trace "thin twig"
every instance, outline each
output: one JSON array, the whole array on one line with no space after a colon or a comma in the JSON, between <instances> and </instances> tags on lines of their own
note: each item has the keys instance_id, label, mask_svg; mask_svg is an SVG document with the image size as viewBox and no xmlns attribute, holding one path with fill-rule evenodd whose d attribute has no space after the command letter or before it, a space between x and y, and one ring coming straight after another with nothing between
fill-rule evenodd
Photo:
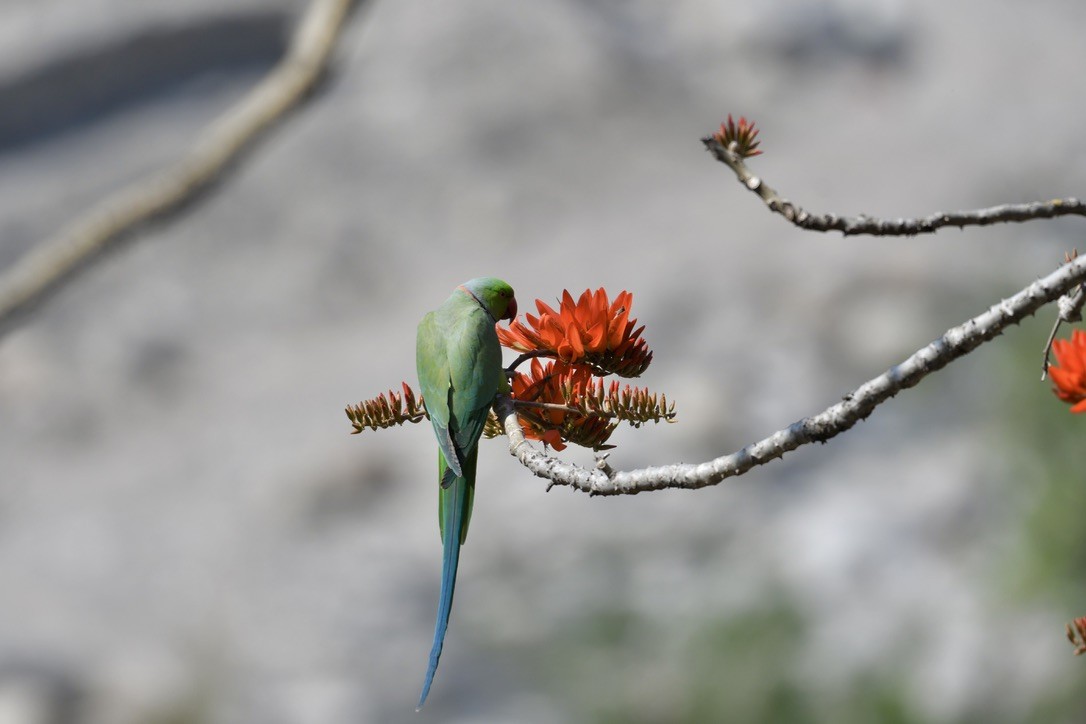
<instances>
[{"instance_id":1,"label":"thin twig","mask_svg":"<svg viewBox=\"0 0 1086 724\"><path fill-rule=\"evenodd\" d=\"M581 415L588 414L580 409L564 405L526 400L514 400L514 404L518 407L527 408L534 408L557 411ZM597 416L606 417L615 417L615 415L607 413L601 413Z\"/></svg>"},{"instance_id":2,"label":"thin twig","mask_svg":"<svg viewBox=\"0 0 1086 724\"><path fill-rule=\"evenodd\" d=\"M1045 345L1041 378L1042 382L1047 378L1047 374L1050 364L1051 349L1061 324L1065 322L1070 324L1082 321L1082 310L1086 300L1086 286L1080 285L1058 299L1057 303L1058 315ZM1078 257L1078 249L1074 249L1066 255L1064 261L1069 262Z\"/></svg>"},{"instance_id":3,"label":"thin twig","mask_svg":"<svg viewBox=\"0 0 1086 724\"><path fill-rule=\"evenodd\" d=\"M14 317L40 303L79 270L123 236L180 208L219 178L259 136L294 107L305 100L327 68L335 43L356 0L312 0L300 21L284 57L254 89L201 133L188 153L177 162L148 179L142 179L108 197L26 255L0 277L0 334L9 328Z\"/></svg>"},{"instance_id":4,"label":"thin twig","mask_svg":"<svg viewBox=\"0 0 1086 724\"><path fill-rule=\"evenodd\" d=\"M902 391L919 383L923 378L999 335L1003 331L1086 281L1086 256L1082 256L963 324L952 329L899 364L867 382L821 413L802 419L762 440L731 454L700 464L674 464L614 473L586 469L540 452L525 441L509 396L499 396L494 406L510 442L510 452L534 474L550 481L550 486L566 485L591 495L618 495L673 488L694 489L716 484L727 478L743 474L755 466L767 463L805 444L826 441L847 430L871 414L876 407Z\"/></svg>"},{"instance_id":5,"label":"thin twig","mask_svg":"<svg viewBox=\"0 0 1086 724\"><path fill-rule=\"evenodd\" d=\"M1057 316L1050 333L1045 344L1042 367L1041 382L1047 380L1047 374L1050 364L1051 349L1059 329L1063 321L1061 317Z\"/></svg>"},{"instance_id":6,"label":"thin twig","mask_svg":"<svg viewBox=\"0 0 1086 724\"><path fill-rule=\"evenodd\" d=\"M799 228L821 232L838 231L845 235L905 236L932 233L944 227L984 226L998 223L1021 222L1071 215L1086 216L1086 203L1074 198L1016 204L1006 204L983 209L937 213L919 218L878 219L864 215L844 217L833 214L812 214L786 199L747 168L742 158L712 137L705 137L702 141L715 158L729 167L745 187L759 196L770 210L780 215Z\"/></svg>"},{"instance_id":7,"label":"thin twig","mask_svg":"<svg viewBox=\"0 0 1086 724\"><path fill-rule=\"evenodd\" d=\"M530 359L542 357L556 357L556 353L550 350L532 350L521 354L506 368L506 372L509 376L522 363Z\"/></svg>"}]
</instances>

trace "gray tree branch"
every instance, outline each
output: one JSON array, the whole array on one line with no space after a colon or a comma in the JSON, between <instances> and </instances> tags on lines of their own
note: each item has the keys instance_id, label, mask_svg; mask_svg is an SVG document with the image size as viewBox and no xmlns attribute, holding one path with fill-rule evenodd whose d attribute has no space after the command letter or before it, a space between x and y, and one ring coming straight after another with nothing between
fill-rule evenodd
<instances>
[{"instance_id":1,"label":"gray tree branch","mask_svg":"<svg viewBox=\"0 0 1086 724\"><path fill-rule=\"evenodd\" d=\"M713 485L775 459L805 444L826 441L849 429L872 413L875 408L900 392L916 385L925 377L996 337L1009 326L1017 323L1086 282L1086 256L1081 256L961 325L953 328L897 365L865 383L822 412L802 419L760 441L732 453L701 464L673 464L619 472L612 471L604 459L597 460L596 470L590 470L545 454L526 441L515 414L512 399L500 395L494 405L509 440L511 453L534 474L550 481L550 486L564 485L592 495L619 495L674 488L693 489Z\"/></svg>"},{"instance_id":2,"label":"gray tree branch","mask_svg":"<svg viewBox=\"0 0 1086 724\"><path fill-rule=\"evenodd\" d=\"M58 289L78 271L124 235L180 209L219 178L257 138L291 109L304 101L327 68L334 47L349 14L359 0L312 0L300 21L283 59L240 101L203 131L185 156L176 163L109 196L59 232L36 246L0 277L0 334L9 329L14 318L34 307Z\"/></svg>"},{"instance_id":3,"label":"gray tree branch","mask_svg":"<svg viewBox=\"0 0 1086 724\"><path fill-rule=\"evenodd\" d=\"M839 231L844 235L907 236L935 232L944 227L984 226L999 223L1020 222L1071 215L1086 216L1086 203L1074 198L1016 204L1006 204L978 210L942 212L919 218L878 219L864 215L845 217L830 213L813 214L782 197L759 177L751 172L740 156L711 136L701 140L716 159L729 167L745 187L759 196L770 210L780 215L799 228L819 232Z\"/></svg>"}]
</instances>

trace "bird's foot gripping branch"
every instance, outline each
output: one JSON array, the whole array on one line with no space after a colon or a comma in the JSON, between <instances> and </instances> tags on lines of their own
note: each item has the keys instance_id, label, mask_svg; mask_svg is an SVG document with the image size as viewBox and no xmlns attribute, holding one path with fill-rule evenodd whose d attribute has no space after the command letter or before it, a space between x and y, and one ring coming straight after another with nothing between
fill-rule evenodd
<instances>
[{"instance_id":1,"label":"bird's foot gripping branch","mask_svg":"<svg viewBox=\"0 0 1086 724\"><path fill-rule=\"evenodd\" d=\"M644 329L630 314L633 294L624 290L611 301L603 288L584 291L576 301L568 291L564 291L557 310L541 300L536 300L537 316L525 313L523 322L515 318L507 328L497 327L498 338L504 347L522 353L505 369L510 381L510 393L524 437L540 441L560 452L570 443L601 451L613 447L606 443L616 427L624 422L636 428L648 422L675 421L675 404L648 389L620 383L615 377L631 378L640 376L652 361L653 354L641 334ZM428 420L423 398L404 381L401 391L392 390L345 408L355 433ZM503 425L492 411L486 423L483 436L490 438L504 435Z\"/></svg>"}]
</instances>

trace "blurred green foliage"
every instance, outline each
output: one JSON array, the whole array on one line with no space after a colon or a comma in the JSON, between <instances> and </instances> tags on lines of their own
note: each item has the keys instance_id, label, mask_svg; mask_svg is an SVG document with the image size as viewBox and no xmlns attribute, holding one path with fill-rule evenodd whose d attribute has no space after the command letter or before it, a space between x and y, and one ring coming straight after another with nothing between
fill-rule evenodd
<instances>
[{"instance_id":1,"label":"blurred green foliage","mask_svg":"<svg viewBox=\"0 0 1086 724\"><path fill-rule=\"evenodd\" d=\"M573 712L572 720L602 724L702 724L706 722L787 722L796 724L882 722L901 724L924 721L911 709L892 660L883 671L870 672L844 690L828 693L808 684L797 666L797 654L802 648L809 629L794 601L775 593L754 608L700 622L661 619L625 611L599 611L586 615L546 651L545 678Z\"/></svg>"}]
</instances>

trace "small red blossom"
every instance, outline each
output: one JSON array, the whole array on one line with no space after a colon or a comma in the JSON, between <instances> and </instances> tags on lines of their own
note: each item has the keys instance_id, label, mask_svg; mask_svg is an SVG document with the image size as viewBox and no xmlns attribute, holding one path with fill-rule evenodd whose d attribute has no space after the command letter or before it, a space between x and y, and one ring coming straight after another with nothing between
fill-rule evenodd
<instances>
[{"instance_id":1,"label":"small red blossom","mask_svg":"<svg viewBox=\"0 0 1086 724\"><path fill-rule=\"evenodd\" d=\"M1057 366L1048 367L1048 372L1054 384L1053 392L1062 400L1072 405L1071 413L1086 413L1086 331L1075 329L1070 340L1057 340L1053 342L1052 349Z\"/></svg>"},{"instance_id":2,"label":"small red blossom","mask_svg":"<svg viewBox=\"0 0 1086 724\"><path fill-rule=\"evenodd\" d=\"M641 335L645 326L637 327L637 320L629 317L633 295L623 290L611 303L604 288L594 291L586 290L576 302L568 290L564 290L558 312L541 300L535 300L539 316L525 314L526 324L515 319L507 329L498 328L499 338L503 345L522 352L542 352L568 363L583 363L595 368L596 374L616 374L626 377L638 377L651 364L652 354Z\"/></svg>"},{"instance_id":3,"label":"small red blossom","mask_svg":"<svg viewBox=\"0 0 1086 724\"><path fill-rule=\"evenodd\" d=\"M721 124L720 129L712 135L717 142L742 157L747 158L762 154L762 150L756 150L760 143L756 138L759 132L753 121L749 122L741 115L737 124L730 113L725 122Z\"/></svg>"},{"instance_id":4,"label":"small red blossom","mask_svg":"<svg viewBox=\"0 0 1086 724\"><path fill-rule=\"evenodd\" d=\"M1079 617L1066 625L1066 634L1069 641L1075 646L1074 655L1081 655L1086 652L1086 617Z\"/></svg>"}]
</instances>

